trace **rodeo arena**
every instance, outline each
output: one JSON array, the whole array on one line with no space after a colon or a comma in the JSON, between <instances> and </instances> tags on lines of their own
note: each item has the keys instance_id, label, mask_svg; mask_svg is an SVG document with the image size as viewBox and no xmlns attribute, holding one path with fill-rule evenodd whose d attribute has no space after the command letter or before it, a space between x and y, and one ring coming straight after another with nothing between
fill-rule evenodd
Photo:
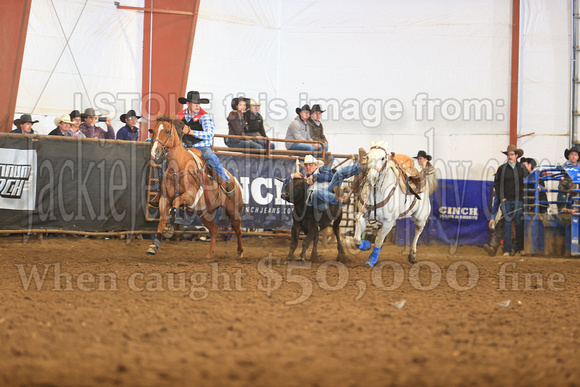
<instances>
[{"instance_id":1,"label":"rodeo arena","mask_svg":"<svg viewBox=\"0 0 580 387\"><path fill-rule=\"evenodd\" d=\"M0 75L4 91L0 96L0 386L580 386L580 62L580 0L287 1L279 0L21 0L2 2Z\"/></svg>"}]
</instances>

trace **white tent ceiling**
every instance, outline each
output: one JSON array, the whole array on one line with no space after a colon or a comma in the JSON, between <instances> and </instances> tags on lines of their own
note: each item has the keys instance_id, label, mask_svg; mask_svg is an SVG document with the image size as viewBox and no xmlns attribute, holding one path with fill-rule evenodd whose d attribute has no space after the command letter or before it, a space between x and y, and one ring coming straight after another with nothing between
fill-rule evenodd
<instances>
[{"instance_id":1,"label":"white tent ceiling","mask_svg":"<svg viewBox=\"0 0 580 387\"><path fill-rule=\"evenodd\" d=\"M227 134L226 118L232 97L241 94L262 100L262 112L272 127L269 135L283 138L288 124L295 116L294 109L305 103L319 103L328 110L322 117L331 150L337 153L353 153L361 146L368 147L371 141L386 140L393 151L413 155L420 149L427 149L437 161L441 176L489 180L487 166L502 162L509 135L510 72L511 60L511 0L440 0L436 1L364 0L354 3L345 1L219 0L202 0L194 45L187 90L198 90L211 97L212 103L207 110L214 115L219 133ZM17 113L56 114L70 111L76 94L98 106L116 117L136 104L141 87L142 13L117 10L110 0L33 0L17 107ZM521 4L519 134L536 133L519 141L527 155L555 163L563 161L563 151L569 143L570 77L570 0L523 0ZM123 1L124 5L142 6L142 0Z\"/></svg>"}]
</instances>

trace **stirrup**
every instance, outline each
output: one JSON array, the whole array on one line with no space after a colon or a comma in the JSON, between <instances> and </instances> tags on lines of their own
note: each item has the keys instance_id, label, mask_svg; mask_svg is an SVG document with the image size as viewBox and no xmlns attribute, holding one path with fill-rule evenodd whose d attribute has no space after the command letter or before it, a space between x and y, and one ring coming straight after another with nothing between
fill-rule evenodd
<instances>
[{"instance_id":1,"label":"stirrup","mask_svg":"<svg viewBox=\"0 0 580 387\"><path fill-rule=\"evenodd\" d=\"M153 199L148 202L149 206L153 208L159 208L159 201L156 201L154 197Z\"/></svg>"},{"instance_id":2,"label":"stirrup","mask_svg":"<svg viewBox=\"0 0 580 387\"><path fill-rule=\"evenodd\" d=\"M234 183L232 182L227 182L227 187L225 187L222 185L220 185L220 187L226 196L229 198L233 197L236 191L236 187ZM229 191L227 190L230 189Z\"/></svg>"}]
</instances>

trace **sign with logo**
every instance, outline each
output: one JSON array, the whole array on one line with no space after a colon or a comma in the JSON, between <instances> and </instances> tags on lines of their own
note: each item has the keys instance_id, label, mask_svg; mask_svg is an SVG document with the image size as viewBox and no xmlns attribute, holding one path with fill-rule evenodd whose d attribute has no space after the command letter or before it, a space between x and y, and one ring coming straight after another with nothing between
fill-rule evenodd
<instances>
[{"instance_id":1,"label":"sign with logo","mask_svg":"<svg viewBox=\"0 0 580 387\"><path fill-rule=\"evenodd\" d=\"M0 209L21 210L34 210L36 202L36 177L37 155L35 150L3 149L0 155Z\"/></svg>"},{"instance_id":2,"label":"sign with logo","mask_svg":"<svg viewBox=\"0 0 580 387\"><path fill-rule=\"evenodd\" d=\"M440 179L438 189L431 195L432 210L428 223L419 239L419 243L426 243L460 245L471 245L482 246L488 242L489 200L491 181L455 180ZM412 219L397 220L397 245L410 245L412 241L414 226Z\"/></svg>"}]
</instances>

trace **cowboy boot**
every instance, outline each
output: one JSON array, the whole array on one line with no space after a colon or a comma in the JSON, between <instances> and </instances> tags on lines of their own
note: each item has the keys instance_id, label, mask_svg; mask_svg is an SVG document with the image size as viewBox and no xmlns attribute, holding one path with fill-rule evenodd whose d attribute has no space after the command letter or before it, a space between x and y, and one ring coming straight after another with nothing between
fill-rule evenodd
<instances>
[{"instance_id":1,"label":"cowboy boot","mask_svg":"<svg viewBox=\"0 0 580 387\"><path fill-rule=\"evenodd\" d=\"M363 149L365 148L359 148L359 164L361 168L362 172L364 172L367 170L368 164L368 157L367 152Z\"/></svg>"},{"instance_id":2,"label":"cowboy boot","mask_svg":"<svg viewBox=\"0 0 580 387\"><path fill-rule=\"evenodd\" d=\"M342 204L346 204L349 202L350 194L351 191L349 187L347 187L343 190L340 186L336 186L335 188L334 186L334 191L335 197L338 202Z\"/></svg>"},{"instance_id":3,"label":"cowboy boot","mask_svg":"<svg viewBox=\"0 0 580 387\"><path fill-rule=\"evenodd\" d=\"M234 196L236 187L234 182L232 181L225 181L221 176L217 175L216 176L216 180L228 198L230 198Z\"/></svg>"}]
</instances>

